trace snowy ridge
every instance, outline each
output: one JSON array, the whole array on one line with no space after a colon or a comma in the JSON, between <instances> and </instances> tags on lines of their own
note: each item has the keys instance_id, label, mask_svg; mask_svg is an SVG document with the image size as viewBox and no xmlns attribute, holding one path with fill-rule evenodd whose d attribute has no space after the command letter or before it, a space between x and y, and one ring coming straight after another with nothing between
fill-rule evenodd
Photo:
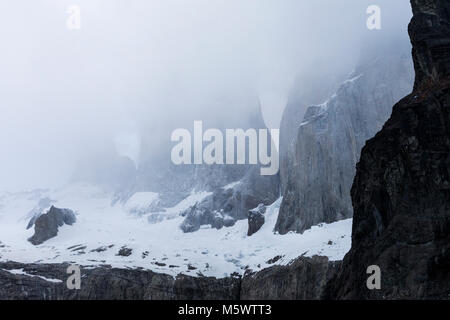
<instances>
[{"instance_id":1,"label":"snowy ridge","mask_svg":"<svg viewBox=\"0 0 450 320\"><path fill-rule=\"evenodd\" d=\"M2 270L10 273L16 275L22 275L32 277L37 277L46 281L54 283L62 283L63 281L59 279L55 279L47 278L43 276L26 273L23 269L9 269L11 270L5 269L0 269Z\"/></svg>"},{"instance_id":2,"label":"snowy ridge","mask_svg":"<svg viewBox=\"0 0 450 320\"><path fill-rule=\"evenodd\" d=\"M3 197L0 204L0 260L9 260L26 263L57 263L68 262L93 267L106 264L120 268L142 268L172 275L181 274L225 277L236 272L242 275L248 268L256 271L275 264L286 264L299 256L325 255L332 260L341 260L350 247L351 241L351 219L313 227L302 234L290 233L286 235L280 235L273 232L278 214L281 198L267 208L265 216L266 222L260 230L251 237L246 236L248 225L247 220L238 221L233 227L217 230L207 226L194 233L183 233L179 227L184 218L178 214L204 198L211 193L194 193L172 208L167 208L162 212L153 213L142 215L130 214L122 204L111 205L111 196L98 189L90 186L76 185L43 194L27 193ZM55 200L55 206L69 208L77 212L77 222L72 226L65 225L59 229L57 236L36 247L26 240L34 233L34 228L26 230L27 221L22 219L36 204L39 199L44 196ZM150 198L148 194L140 199L147 204ZM274 264L268 261L277 256L281 257ZM119 255L122 248L128 249L125 254ZM138 205L140 195L132 201ZM156 214L160 219L152 219Z\"/></svg>"}]
</instances>

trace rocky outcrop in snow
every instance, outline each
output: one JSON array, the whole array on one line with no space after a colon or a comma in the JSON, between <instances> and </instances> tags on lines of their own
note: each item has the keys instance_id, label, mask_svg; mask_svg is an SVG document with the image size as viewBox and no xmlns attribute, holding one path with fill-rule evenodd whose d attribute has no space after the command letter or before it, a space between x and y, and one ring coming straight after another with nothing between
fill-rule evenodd
<instances>
[{"instance_id":1,"label":"rocky outcrop in snow","mask_svg":"<svg viewBox=\"0 0 450 320\"><path fill-rule=\"evenodd\" d=\"M351 217L353 212L351 204L350 189L360 151L366 140L373 136L381 127L391 113L392 105L411 90L413 81L412 65L408 56L395 53L362 64L327 102L322 105L309 107L302 122L298 124L297 136L293 144L288 166L283 169L281 180L286 182L283 192L283 200L275 230L283 234L290 231L301 232L322 221L327 223Z\"/></svg>"},{"instance_id":2,"label":"rocky outcrop in snow","mask_svg":"<svg viewBox=\"0 0 450 320\"><path fill-rule=\"evenodd\" d=\"M33 236L28 239L32 244L37 245L41 244L47 240L56 236L58 232L58 228L64 225L64 224L71 225L76 222L76 217L73 211L68 209L61 209L51 206L47 213L42 214L36 219L34 223L35 227L35 232Z\"/></svg>"},{"instance_id":3,"label":"rocky outcrop in snow","mask_svg":"<svg viewBox=\"0 0 450 320\"><path fill-rule=\"evenodd\" d=\"M262 204L260 204L257 208L250 210L248 216L248 230L247 235L250 236L257 232L263 225L265 221L265 217L264 215L266 211L266 207Z\"/></svg>"}]
</instances>

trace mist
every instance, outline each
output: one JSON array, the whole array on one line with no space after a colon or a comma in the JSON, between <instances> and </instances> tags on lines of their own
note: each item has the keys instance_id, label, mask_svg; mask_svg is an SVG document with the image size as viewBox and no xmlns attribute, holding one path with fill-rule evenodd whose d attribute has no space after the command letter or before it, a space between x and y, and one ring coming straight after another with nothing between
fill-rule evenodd
<instances>
[{"instance_id":1,"label":"mist","mask_svg":"<svg viewBox=\"0 0 450 320\"><path fill-rule=\"evenodd\" d=\"M132 1L118 0L17 0L0 3L0 37L2 44L0 59L0 190L14 191L24 189L57 187L69 180L79 162L94 155L106 146L113 146L118 154L128 157L139 166L141 136L151 136L156 154L161 144L170 144L170 131L179 127L191 127L193 120L215 120L223 116L241 118L248 100L259 102L266 125L270 128L278 128L284 107L290 96L300 85L320 76L319 85L330 86L335 79L350 73L369 47L408 44L407 25L412 15L409 1L319 0L136 0ZM369 31L366 26L366 8L372 4L381 6L382 29ZM81 10L81 30L69 30L66 26L69 5L78 5Z\"/></svg>"}]
</instances>

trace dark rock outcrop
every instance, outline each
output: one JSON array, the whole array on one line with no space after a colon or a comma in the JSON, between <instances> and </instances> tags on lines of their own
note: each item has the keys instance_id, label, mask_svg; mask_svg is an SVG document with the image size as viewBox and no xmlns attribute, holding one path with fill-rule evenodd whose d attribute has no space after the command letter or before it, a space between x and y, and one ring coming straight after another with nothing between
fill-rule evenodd
<instances>
[{"instance_id":1,"label":"dark rock outcrop","mask_svg":"<svg viewBox=\"0 0 450 320\"><path fill-rule=\"evenodd\" d=\"M257 232L263 225L265 221L265 217L264 215L266 211L266 207L262 204L260 204L257 208L250 210L248 216L248 231L247 235L250 236Z\"/></svg>"},{"instance_id":2,"label":"dark rock outcrop","mask_svg":"<svg viewBox=\"0 0 450 320\"><path fill-rule=\"evenodd\" d=\"M119 269L104 267L92 269L88 268L81 268L81 288L77 290L68 290L66 283L69 276L66 272L69 264L23 264L11 262L0 263L0 300L11 299L62 300L80 299L99 300L176 300L180 299L193 300L201 299L214 300L234 300L239 298L240 278L225 278L221 279L209 278L197 278L181 275L175 278L168 275L155 273L151 271L124 269ZM21 274L15 274L14 270L20 270Z\"/></svg>"},{"instance_id":3,"label":"dark rock outcrop","mask_svg":"<svg viewBox=\"0 0 450 320\"><path fill-rule=\"evenodd\" d=\"M41 244L47 240L56 236L58 232L58 228L64 225L64 224L71 225L76 222L76 217L73 211L69 209L61 209L51 206L48 212L39 216L34 222L35 228L35 232L33 236L28 239L32 244L37 245Z\"/></svg>"},{"instance_id":4,"label":"dark rock outcrop","mask_svg":"<svg viewBox=\"0 0 450 320\"><path fill-rule=\"evenodd\" d=\"M242 278L233 276L219 279L211 277L196 277L181 275L174 277L145 270L112 268L107 266L94 268L81 268L81 285L79 290L68 290L66 282L69 276L67 272L68 264L25 264L13 262L0 262L0 300L11 299L48 300L75 300L79 299L100 300L196 300L282 299L316 299L320 296L323 286L336 269L338 262L329 262L327 257L316 257L310 258L300 257L287 266L274 266L258 272L246 275Z\"/></svg>"},{"instance_id":5,"label":"dark rock outcrop","mask_svg":"<svg viewBox=\"0 0 450 320\"><path fill-rule=\"evenodd\" d=\"M281 180L284 184L283 199L275 228L281 235L291 231L302 232L316 224L324 222L328 223L352 217L353 212L351 203L350 190L360 152L366 140L372 137L389 117L393 104L412 90L413 76L411 60L406 54L397 52L385 54L375 59L362 62L356 70L340 87L336 93L324 104L307 109L302 123L297 125L297 135L292 145L294 150L286 156L289 165L281 171L282 175Z\"/></svg>"},{"instance_id":6,"label":"dark rock outcrop","mask_svg":"<svg viewBox=\"0 0 450 320\"><path fill-rule=\"evenodd\" d=\"M124 247L120 248L117 254L119 256L127 257L131 255L133 251L131 248L127 248L125 245Z\"/></svg>"},{"instance_id":7,"label":"dark rock outcrop","mask_svg":"<svg viewBox=\"0 0 450 320\"><path fill-rule=\"evenodd\" d=\"M324 298L347 299L450 299L450 76L450 2L446 0L411 0L414 15L409 27L416 73L414 92L395 105L391 117L377 135L366 143L362 151L351 193L354 207L354 214L351 251L345 256L341 269L325 290ZM381 290L368 290L366 283L368 276L365 271L371 265L378 265L381 271Z\"/></svg>"},{"instance_id":8,"label":"dark rock outcrop","mask_svg":"<svg viewBox=\"0 0 450 320\"><path fill-rule=\"evenodd\" d=\"M246 275L242 280L241 291L241 299L246 300L305 300L320 299L324 288L328 280L335 275L340 262L330 262L327 257L314 256L311 258L305 258L301 257L286 266L274 266L263 270L259 272Z\"/></svg>"}]
</instances>

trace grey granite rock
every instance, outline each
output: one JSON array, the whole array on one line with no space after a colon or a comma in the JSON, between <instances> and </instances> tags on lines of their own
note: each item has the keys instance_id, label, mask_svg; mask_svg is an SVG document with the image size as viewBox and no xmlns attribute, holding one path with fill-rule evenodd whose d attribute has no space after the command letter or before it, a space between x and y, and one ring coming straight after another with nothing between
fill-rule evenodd
<instances>
[{"instance_id":1,"label":"grey granite rock","mask_svg":"<svg viewBox=\"0 0 450 320\"><path fill-rule=\"evenodd\" d=\"M293 146L291 164L283 173L282 181L287 181L283 193L283 199L275 230L283 234L291 231L302 232L314 225L323 222L329 223L351 217L353 212L351 203L350 190L361 148L367 140L379 130L391 113L392 105L412 89L413 77L411 60L405 55L396 53L363 63L325 104L318 106L312 106L306 111L303 122L298 125L297 137Z\"/></svg>"},{"instance_id":2,"label":"grey granite rock","mask_svg":"<svg viewBox=\"0 0 450 320\"><path fill-rule=\"evenodd\" d=\"M260 204L257 208L250 210L249 209L248 220L248 230L247 235L250 236L259 231L259 229L263 226L265 221L265 217L264 215L266 211L266 207L262 204Z\"/></svg>"},{"instance_id":3,"label":"grey granite rock","mask_svg":"<svg viewBox=\"0 0 450 320\"><path fill-rule=\"evenodd\" d=\"M76 222L76 217L73 211L69 209L61 209L51 206L48 212L41 215L35 220L35 232L33 236L28 239L32 244L37 245L41 244L47 240L56 236L58 232L58 228L64 225L64 224L71 225Z\"/></svg>"}]
</instances>

